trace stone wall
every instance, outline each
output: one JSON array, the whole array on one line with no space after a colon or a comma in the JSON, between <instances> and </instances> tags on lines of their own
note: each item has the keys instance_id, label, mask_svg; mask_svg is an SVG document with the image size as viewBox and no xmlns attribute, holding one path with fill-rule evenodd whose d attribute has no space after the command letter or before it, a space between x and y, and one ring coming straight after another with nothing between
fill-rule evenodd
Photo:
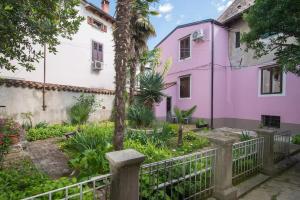
<instances>
[{"instance_id":1,"label":"stone wall","mask_svg":"<svg viewBox=\"0 0 300 200\"><path fill-rule=\"evenodd\" d=\"M0 87L0 106L6 106L0 109L0 115L5 116L10 116L14 118L20 123L24 122L21 116L21 113L30 112L33 114L33 123L35 124L40 122L45 121L49 123L54 123L69 122L68 110L76 101L74 97L79 97L81 93L79 92L63 91L51 90L47 90L45 95L46 111L43 111L42 107L43 101L43 95L42 90L38 89L27 88L19 87L9 87L2 85ZM101 106L98 107L95 113L92 113L89 120L92 121L100 121L109 119L110 117L113 103L114 95L110 94L95 94L98 101L101 101Z\"/></svg>"}]
</instances>

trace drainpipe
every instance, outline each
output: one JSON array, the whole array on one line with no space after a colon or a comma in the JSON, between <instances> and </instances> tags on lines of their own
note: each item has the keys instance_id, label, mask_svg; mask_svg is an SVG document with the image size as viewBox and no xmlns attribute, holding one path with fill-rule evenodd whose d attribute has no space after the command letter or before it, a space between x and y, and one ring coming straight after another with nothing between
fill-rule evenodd
<instances>
[{"instance_id":1,"label":"drainpipe","mask_svg":"<svg viewBox=\"0 0 300 200\"><path fill-rule=\"evenodd\" d=\"M211 127L213 130L214 126L214 121L213 123L214 117L214 21L212 21L211 24L212 28L211 26Z\"/></svg>"},{"instance_id":2,"label":"drainpipe","mask_svg":"<svg viewBox=\"0 0 300 200\"><path fill-rule=\"evenodd\" d=\"M47 107L45 103L45 90L46 74L46 43L44 46L44 65L43 80L43 87L42 91L43 97L42 107L43 111L46 111L46 107Z\"/></svg>"}]
</instances>

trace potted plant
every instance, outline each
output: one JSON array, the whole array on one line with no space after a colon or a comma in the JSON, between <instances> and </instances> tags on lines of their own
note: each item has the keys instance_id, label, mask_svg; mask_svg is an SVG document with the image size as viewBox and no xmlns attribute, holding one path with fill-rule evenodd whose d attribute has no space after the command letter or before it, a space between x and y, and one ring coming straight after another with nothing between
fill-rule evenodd
<instances>
[{"instance_id":1,"label":"potted plant","mask_svg":"<svg viewBox=\"0 0 300 200\"><path fill-rule=\"evenodd\" d=\"M2 135L2 137L7 136L10 140L12 145L13 144L17 144L19 141L21 129L21 126L16 122L12 119L3 119L1 120L0 129L0 135Z\"/></svg>"},{"instance_id":2,"label":"potted plant","mask_svg":"<svg viewBox=\"0 0 300 200\"><path fill-rule=\"evenodd\" d=\"M196 122L196 127L199 128L203 128L208 127L208 124L205 120L201 119L197 119Z\"/></svg>"}]
</instances>

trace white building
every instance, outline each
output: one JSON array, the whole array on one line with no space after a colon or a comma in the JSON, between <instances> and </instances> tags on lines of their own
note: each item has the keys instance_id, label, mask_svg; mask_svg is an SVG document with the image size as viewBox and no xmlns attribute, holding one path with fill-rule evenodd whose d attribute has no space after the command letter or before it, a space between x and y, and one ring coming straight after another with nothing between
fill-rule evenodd
<instances>
[{"instance_id":1,"label":"white building","mask_svg":"<svg viewBox=\"0 0 300 200\"><path fill-rule=\"evenodd\" d=\"M96 94L97 98L103 100L102 109L98 111L92 119L96 120L101 119L107 119L110 115L113 100L114 80L115 75L114 62L114 51L113 30L114 18L108 14L109 10L109 0L99 0L99 7L96 6L84 0L82 0L79 8L79 14L84 17L84 21L82 21L78 32L70 40L62 38L61 43L57 48L58 53L54 54L46 52L45 63L43 58L39 63L35 63L35 71L28 72L20 67L14 72L2 70L0 74L3 79L0 88L0 106L6 106L2 111L11 116L12 115L20 120L20 112L29 112L33 113L35 122L43 121L54 122L67 121L67 108L71 106L74 102L73 96L77 96L82 92L92 93ZM43 89L44 85L46 91L43 96ZM22 102L18 101L22 97ZM45 110L41 109L44 105Z\"/></svg>"}]
</instances>

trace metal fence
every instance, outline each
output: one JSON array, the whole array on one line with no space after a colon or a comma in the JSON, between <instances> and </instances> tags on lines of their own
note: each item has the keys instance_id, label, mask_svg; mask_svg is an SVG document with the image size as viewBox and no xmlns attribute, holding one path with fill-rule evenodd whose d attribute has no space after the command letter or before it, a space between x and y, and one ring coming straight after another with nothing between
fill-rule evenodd
<instances>
[{"instance_id":1,"label":"metal fence","mask_svg":"<svg viewBox=\"0 0 300 200\"><path fill-rule=\"evenodd\" d=\"M195 153L162 161L144 165L141 167L140 176L140 200L153 199L200 199L208 197L212 194L214 187L214 178L216 153L216 149L211 149L209 150Z\"/></svg>"},{"instance_id":2,"label":"metal fence","mask_svg":"<svg viewBox=\"0 0 300 200\"><path fill-rule=\"evenodd\" d=\"M60 199L69 200L103 200L109 200L110 196L110 184L111 176L112 175L108 174L106 175L98 176L86 181L64 187L44 193L23 199L24 200L47 200L45 199L52 200L56 200Z\"/></svg>"},{"instance_id":3,"label":"metal fence","mask_svg":"<svg viewBox=\"0 0 300 200\"><path fill-rule=\"evenodd\" d=\"M232 153L233 157L233 184L237 184L244 180L246 178L253 175L257 174L260 170L263 164L263 154L264 142L264 138L257 138L237 143L235 143L233 145Z\"/></svg>"},{"instance_id":4,"label":"metal fence","mask_svg":"<svg viewBox=\"0 0 300 200\"><path fill-rule=\"evenodd\" d=\"M290 131L286 131L282 132L277 132L275 136L274 137L274 163L276 163L282 160L288 156L290 152L290 151L291 135Z\"/></svg>"}]
</instances>

